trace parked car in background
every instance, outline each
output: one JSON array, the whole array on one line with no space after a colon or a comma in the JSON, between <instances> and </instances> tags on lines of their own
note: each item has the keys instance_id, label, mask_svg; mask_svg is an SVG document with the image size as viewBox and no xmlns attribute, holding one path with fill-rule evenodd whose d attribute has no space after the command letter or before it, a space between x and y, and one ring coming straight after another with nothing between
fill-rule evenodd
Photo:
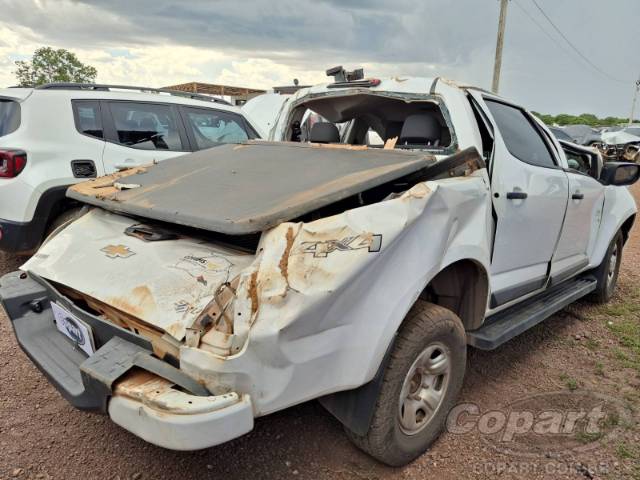
<instances>
[{"instance_id":1,"label":"parked car in background","mask_svg":"<svg viewBox=\"0 0 640 480\"><path fill-rule=\"evenodd\" d=\"M107 413L114 422L155 445L178 450L200 449L231 440L252 430L255 418L316 398L343 423L348 436L361 449L389 465L402 465L422 454L442 431L449 411L456 404L467 366L467 346L493 350L583 296L604 303L614 295L623 249L636 215L636 205L627 187L640 177L640 165L611 162L603 166L590 149L558 142L544 125L526 109L497 95L439 78L370 79L337 68L332 83L299 90L268 115L261 116L273 140L223 146L74 185L66 194L87 206L83 216L56 231L24 266L0 279L0 297L22 349L75 407Z\"/></svg>"},{"instance_id":2,"label":"parked car in background","mask_svg":"<svg viewBox=\"0 0 640 480\"><path fill-rule=\"evenodd\" d=\"M33 88L12 88L0 90L0 250L23 253L35 250L46 234L77 212L77 203L65 198L65 191L72 184L119 170L159 161L225 143L239 142L259 137L255 129L237 107L212 97L144 88L101 85L51 84Z\"/></svg>"},{"instance_id":3,"label":"parked car in background","mask_svg":"<svg viewBox=\"0 0 640 480\"><path fill-rule=\"evenodd\" d=\"M601 135L599 131L590 126L581 124L575 125L568 125L564 127L563 131L569 135L573 140L573 142L582 145L590 145L601 142Z\"/></svg>"},{"instance_id":4,"label":"parked car in background","mask_svg":"<svg viewBox=\"0 0 640 480\"><path fill-rule=\"evenodd\" d=\"M548 126L549 129L554 135L558 140L561 140L569 142L574 142L574 140L570 135L565 132L563 128L560 127Z\"/></svg>"}]
</instances>

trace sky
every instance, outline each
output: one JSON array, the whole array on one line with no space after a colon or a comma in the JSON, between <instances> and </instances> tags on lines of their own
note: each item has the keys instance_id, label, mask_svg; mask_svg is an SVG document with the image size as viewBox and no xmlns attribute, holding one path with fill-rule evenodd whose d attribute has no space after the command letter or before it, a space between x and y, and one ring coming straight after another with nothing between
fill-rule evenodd
<instances>
[{"instance_id":1,"label":"sky","mask_svg":"<svg viewBox=\"0 0 640 480\"><path fill-rule=\"evenodd\" d=\"M328 81L324 70L338 64L350 69L364 66L366 76L381 78L400 75L440 76L490 89L499 11L499 0L130 0L0 0L0 87L15 85L15 60L28 60L35 49L43 45L72 50L80 60L98 68L98 82L158 87L194 81L268 89L276 85L290 85L295 77L304 85ZM640 22L640 0L535 0L546 13L594 67L572 50L547 22L532 0L509 0L500 92L505 97L538 112L629 116L635 81L640 74L637 35Z\"/></svg>"}]
</instances>

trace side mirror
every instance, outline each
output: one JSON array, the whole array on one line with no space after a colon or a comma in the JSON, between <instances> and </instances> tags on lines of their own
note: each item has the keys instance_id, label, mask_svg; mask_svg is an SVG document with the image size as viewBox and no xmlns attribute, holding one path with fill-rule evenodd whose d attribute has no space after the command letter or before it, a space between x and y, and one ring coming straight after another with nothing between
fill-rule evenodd
<instances>
[{"instance_id":1,"label":"side mirror","mask_svg":"<svg viewBox=\"0 0 640 480\"><path fill-rule=\"evenodd\" d=\"M605 185L609 185L622 186L631 185L639 179L640 175L640 164L621 162L608 162L604 164L600 177L600 182Z\"/></svg>"}]
</instances>

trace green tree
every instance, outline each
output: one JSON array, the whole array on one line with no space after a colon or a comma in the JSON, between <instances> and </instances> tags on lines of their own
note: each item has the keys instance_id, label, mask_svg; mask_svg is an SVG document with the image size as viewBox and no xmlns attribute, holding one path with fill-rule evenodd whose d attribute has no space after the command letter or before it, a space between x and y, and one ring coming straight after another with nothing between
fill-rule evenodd
<instances>
[{"instance_id":1,"label":"green tree","mask_svg":"<svg viewBox=\"0 0 640 480\"><path fill-rule=\"evenodd\" d=\"M588 113L584 113L578 116L578 122L584 124L592 126L596 126L599 125L599 119L593 114Z\"/></svg>"},{"instance_id":2,"label":"green tree","mask_svg":"<svg viewBox=\"0 0 640 480\"><path fill-rule=\"evenodd\" d=\"M31 61L15 61L17 68L15 72L18 82L20 86L37 86L47 83L62 82L94 83L97 75L97 70L90 65L86 65L79 61L75 54L64 49L55 49L48 47L42 47L35 51Z\"/></svg>"}]
</instances>

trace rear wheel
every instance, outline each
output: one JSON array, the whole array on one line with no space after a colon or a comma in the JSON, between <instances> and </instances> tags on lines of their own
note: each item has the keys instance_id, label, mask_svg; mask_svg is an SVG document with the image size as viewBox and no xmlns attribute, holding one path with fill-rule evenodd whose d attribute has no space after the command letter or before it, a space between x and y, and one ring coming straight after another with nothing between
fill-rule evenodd
<instances>
[{"instance_id":1,"label":"rear wheel","mask_svg":"<svg viewBox=\"0 0 640 480\"><path fill-rule=\"evenodd\" d=\"M392 466L401 466L421 455L441 433L449 411L453 407L462 384L466 365L466 340L463 325L459 318L448 309L419 300L409 313L399 333L386 370L370 427L366 435L360 436L346 429L348 436L360 448L382 462Z\"/></svg>"},{"instance_id":2,"label":"rear wheel","mask_svg":"<svg viewBox=\"0 0 640 480\"><path fill-rule=\"evenodd\" d=\"M596 289L589 298L596 303L606 303L611 299L614 293L617 282L620 267L622 258L623 240L622 233L618 232L611 242L603 260L601 264L594 272L597 280L597 285Z\"/></svg>"}]
</instances>

